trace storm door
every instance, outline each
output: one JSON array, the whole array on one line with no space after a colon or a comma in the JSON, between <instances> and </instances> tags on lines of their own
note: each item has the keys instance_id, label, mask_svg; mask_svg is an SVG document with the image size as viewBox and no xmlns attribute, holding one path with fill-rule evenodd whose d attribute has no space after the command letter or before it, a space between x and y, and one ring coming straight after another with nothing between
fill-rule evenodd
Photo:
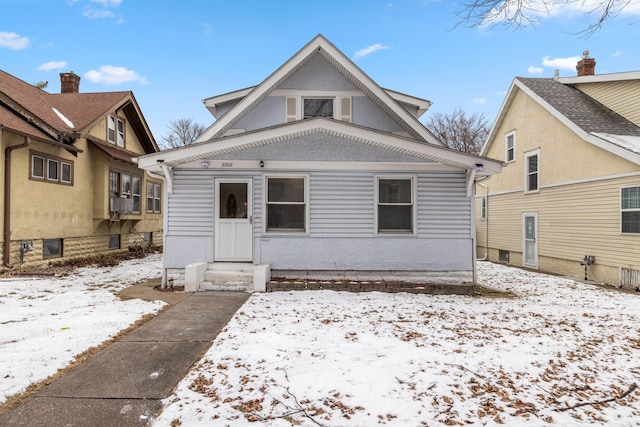
<instances>
[{"instance_id":1,"label":"storm door","mask_svg":"<svg viewBox=\"0 0 640 427\"><path fill-rule=\"evenodd\" d=\"M524 266L536 269L538 268L538 218L537 213L523 213L523 264Z\"/></svg>"},{"instance_id":2,"label":"storm door","mask_svg":"<svg viewBox=\"0 0 640 427\"><path fill-rule=\"evenodd\" d=\"M252 232L251 179L217 179L215 183L215 256L214 261L252 261Z\"/></svg>"}]
</instances>

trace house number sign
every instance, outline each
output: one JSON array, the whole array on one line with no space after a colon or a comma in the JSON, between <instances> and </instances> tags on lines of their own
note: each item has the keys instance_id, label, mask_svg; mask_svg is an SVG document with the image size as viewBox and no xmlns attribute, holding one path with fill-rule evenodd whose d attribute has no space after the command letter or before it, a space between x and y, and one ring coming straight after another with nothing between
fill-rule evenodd
<instances>
[{"instance_id":1,"label":"house number sign","mask_svg":"<svg viewBox=\"0 0 640 427\"><path fill-rule=\"evenodd\" d=\"M223 168L229 168L233 167L233 163L231 162L223 162L222 165Z\"/></svg>"}]
</instances>

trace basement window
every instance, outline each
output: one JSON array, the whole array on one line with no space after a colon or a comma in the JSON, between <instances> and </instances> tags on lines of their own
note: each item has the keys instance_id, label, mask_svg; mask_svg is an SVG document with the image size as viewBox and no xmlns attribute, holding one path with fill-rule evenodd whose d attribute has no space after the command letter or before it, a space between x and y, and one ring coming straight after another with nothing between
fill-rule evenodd
<instances>
[{"instance_id":1,"label":"basement window","mask_svg":"<svg viewBox=\"0 0 640 427\"><path fill-rule=\"evenodd\" d=\"M109 236L108 248L112 250L120 249L121 247L121 235L117 234L115 234Z\"/></svg>"},{"instance_id":2,"label":"basement window","mask_svg":"<svg viewBox=\"0 0 640 427\"><path fill-rule=\"evenodd\" d=\"M510 253L509 251L505 250L499 250L499 262L502 262L509 263Z\"/></svg>"},{"instance_id":3,"label":"basement window","mask_svg":"<svg viewBox=\"0 0 640 427\"><path fill-rule=\"evenodd\" d=\"M62 256L63 246L63 239L43 239L43 259L57 258Z\"/></svg>"}]
</instances>

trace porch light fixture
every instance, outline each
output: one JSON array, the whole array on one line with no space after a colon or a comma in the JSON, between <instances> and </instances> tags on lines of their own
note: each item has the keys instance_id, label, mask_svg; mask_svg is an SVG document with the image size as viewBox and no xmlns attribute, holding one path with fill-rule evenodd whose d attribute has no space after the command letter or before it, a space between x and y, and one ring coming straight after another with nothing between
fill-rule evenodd
<instances>
[{"instance_id":1,"label":"porch light fixture","mask_svg":"<svg viewBox=\"0 0 640 427\"><path fill-rule=\"evenodd\" d=\"M259 164L262 169L264 166L264 161L262 160L260 160Z\"/></svg>"},{"instance_id":2,"label":"porch light fixture","mask_svg":"<svg viewBox=\"0 0 640 427\"><path fill-rule=\"evenodd\" d=\"M484 169L484 165L479 163L475 164L476 170L475 168L476 172L482 172Z\"/></svg>"},{"instance_id":3,"label":"porch light fixture","mask_svg":"<svg viewBox=\"0 0 640 427\"><path fill-rule=\"evenodd\" d=\"M201 163L201 167L204 168L208 168L209 164L207 161L202 161Z\"/></svg>"}]
</instances>

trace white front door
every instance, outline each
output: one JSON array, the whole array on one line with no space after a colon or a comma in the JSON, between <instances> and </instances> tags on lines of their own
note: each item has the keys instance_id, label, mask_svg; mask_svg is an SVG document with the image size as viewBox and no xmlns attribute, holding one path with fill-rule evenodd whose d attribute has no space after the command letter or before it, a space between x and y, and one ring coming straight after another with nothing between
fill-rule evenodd
<instances>
[{"instance_id":1,"label":"white front door","mask_svg":"<svg viewBox=\"0 0 640 427\"><path fill-rule=\"evenodd\" d=\"M538 218L537 213L523 213L523 264L524 266L536 269L538 268Z\"/></svg>"},{"instance_id":2,"label":"white front door","mask_svg":"<svg viewBox=\"0 0 640 427\"><path fill-rule=\"evenodd\" d=\"M252 209L251 202L252 196L251 179L216 179L215 184L216 195L215 200L215 261L252 261Z\"/></svg>"}]
</instances>

